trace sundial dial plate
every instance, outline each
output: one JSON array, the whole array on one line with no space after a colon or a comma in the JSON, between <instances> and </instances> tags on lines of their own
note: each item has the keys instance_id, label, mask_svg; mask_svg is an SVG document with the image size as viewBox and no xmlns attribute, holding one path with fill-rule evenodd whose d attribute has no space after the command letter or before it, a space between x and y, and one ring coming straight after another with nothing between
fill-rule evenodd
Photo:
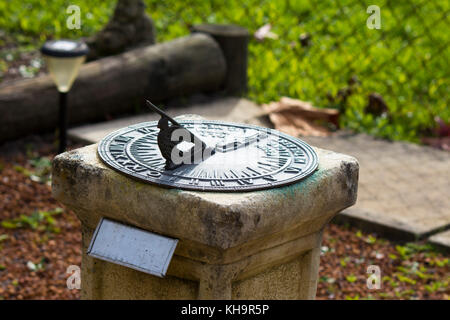
<instances>
[{"instance_id":1,"label":"sundial dial plate","mask_svg":"<svg viewBox=\"0 0 450 320\"><path fill-rule=\"evenodd\" d=\"M100 157L107 165L120 172L143 181L164 187L192 190L219 192L241 192L273 188L294 183L312 174L318 165L317 155L309 145L298 139L271 129L250 125L208 120L185 120L178 122L184 127L192 132L209 146L217 150L212 156L198 163L184 164L172 170L166 170L165 165L166 160L162 156L158 147L157 140L159 131L157 121L146 122L126 127L111 133L100 142L98 148L98 153ZM230 148L224 147L234 144L237 148Z\"/></svg>"}]
</instances>

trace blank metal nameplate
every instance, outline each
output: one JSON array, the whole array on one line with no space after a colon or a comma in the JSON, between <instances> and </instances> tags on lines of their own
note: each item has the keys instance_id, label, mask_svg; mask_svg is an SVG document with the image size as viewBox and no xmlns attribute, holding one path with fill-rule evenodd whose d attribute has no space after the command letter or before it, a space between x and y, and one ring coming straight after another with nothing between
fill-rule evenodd
<instances>
[{"instance_id":1,"label":"blank metal nameplate","mask_svg":"<svg viewBox=\"0 0 450 320\"><path fill-rule=\"evenodd\" d=\"M87 254L93 257L157 276L164 277L176 247L178 240L166 237L147 231L102 218L95 231L87 252Z\"/></svg>"}]
</instances>

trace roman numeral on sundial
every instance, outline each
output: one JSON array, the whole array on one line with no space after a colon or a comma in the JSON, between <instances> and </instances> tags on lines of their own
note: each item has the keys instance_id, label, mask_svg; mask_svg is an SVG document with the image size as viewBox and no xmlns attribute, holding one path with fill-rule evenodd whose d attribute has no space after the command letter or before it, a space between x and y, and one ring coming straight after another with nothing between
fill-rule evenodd
<instances>
[{"instance_id":1,"label":"roman numeral on sundial","mask_svg":"<svg viewBox=\"0 0 450 320\"><path fill-rule=\"evenodd\" d=\"M120 144L126 144L130 139L131 141L132 137L123 136L119 136L114 139L114 141Z\"/></svg>"},{"instance_id":2,"label":"roman numeral on sundial","mask_svg":"<svg viewBox=\"0 0 450 320\"><path fill-rule=\"evenodd\" d=\"M264 180L273 181L274 181L278 180L271 175L267 175L262 177Z\"/></svg>"},{"instance_id":3,"label":"roman numeral on sundial","mask_svg":"<svg viewBox=\"0 0 450 320\"><path fill-rule=\"evenodd\" d=\"M300 173L302 169L301 168L293 167L289 167L285 169L284 172L287 173L291 173L295 174Z\"/></svg>"},{"instance_id":4,"label":"roman numeral on sundial","mask_svg":"<svg viewBox=\"0 0 450 320\"><path fill-rule=\"evenodd\" d=\"M224 184L222 180L212 179L211 181L210 179L210 184L213 186L224 186Z\"/></svg>"},{"instance_id":5,"label":"roman numeral on sundial","mask_svg":"<svg viewBox=\"0 0 450 320\"><path fill-rule=\"evenodd\" d=\"M124 149L124 146L122 145L110 145L109 150L113 155L122 154Z\"/></svg>"},{"instance_id":6,"label":"roman numeral on sundial","mask_svg":"<svg viewBox=\"0 0 450 320\"><path fill-rule=\"evenodd\" d=\"M302 150L298 149L295 149L293 152L294 156L297 157L305 157L305 155Z\"/></svg>"},{"instance_id":7,"label":"roman numeral on sundial","mask_svg":"<svg viewBox=\"0 0 450 320\"><path fill-rule=\"evenodd\" d=\"M238 184L243 185L250 185L254 183L253 180L254 179L249 178L247 179L238 179L237 182Z\"/></svg>"},{"instance_id":8,"label":"roman numeral on sundial","mask_svg":"<svg viewBox=\"0 0 450 320\"><path fill-rule=\"evenodd\" d=\"M282 150L278 152L278 155L281 157L286 157L290 156L290 153L289 152L285 150Z\"/></svg>"},{"instance_id":9,"label":"roman numeral on sundial","mask_svg":"<svg viewBox=\"0 0 450 320\"><path fill-rule=\"evenodd\" d=\"M133 171L138 172L146 171L148 169L136 163L129 160L126 161L119 161L117 162L126 168Z\"/></svg>"},{"instance_id":10,"label":"roman numeral on sundial","mask_svg":"<svg viewBox=\"0 0 450 320\"><path fill-rule=\"evenodd\" d=\"M124 151L126 143L132 139L131 137L123 136L119 136L115 138L109 147L109 150L111 154L114 158L116 160L122 159L127 159L127 158L124 153Z\"/></svg>"},{"instance_id":11,"label":"roman numeral on sundial","mask_svg":"<svg viewBox=\"0 0 450 320\"><path fill-rule=\"evenodd\" d=\"M115 160L124 160L129 159L125 156L124 152L125 146L120 144L114 144L116 145L111 144L109 148L109 150L111 154Z\"/></svg>"},{"instance_id":12,"label":"roman numeral on sundial","mask_svg":"<svg viewBox=\"0 0 450 320\"><path fill-rule=\"evenodd\" d=\"M199 183L199 179L191 178L191 180L189 182L190 185L198 185Z\"/></svg>"}]
</instances>

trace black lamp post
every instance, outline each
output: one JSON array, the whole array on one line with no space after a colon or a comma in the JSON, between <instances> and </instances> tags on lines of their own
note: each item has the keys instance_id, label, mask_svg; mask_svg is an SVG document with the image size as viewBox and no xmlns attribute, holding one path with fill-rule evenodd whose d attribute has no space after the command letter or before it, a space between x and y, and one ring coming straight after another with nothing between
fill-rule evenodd
<instances>
[{"instance_id":1,"label":"black lamp post","mask_svg":"<svg viewBox=\"0 0 450 320\"><path fill-rule=\"evenodd\" d=\"M64 152L66 148L67 124L67 94L78 74L79 68L84 61L89 50L86 44L82 42L78 42L70 40L55 40L53 41L47 41L41 49L41 52L45 58L48 69L53 80L60 94L59 105L59 144L58 153Z\"/></svg>"}]
</instances>

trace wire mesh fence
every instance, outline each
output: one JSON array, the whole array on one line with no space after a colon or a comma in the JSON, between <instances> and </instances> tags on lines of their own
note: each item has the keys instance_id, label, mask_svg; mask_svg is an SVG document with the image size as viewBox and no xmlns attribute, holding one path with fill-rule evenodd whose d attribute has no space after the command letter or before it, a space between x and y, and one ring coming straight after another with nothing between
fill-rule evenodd
<instances>
[{"instance_id":1,"label":"wire mesh fence","mask_svg":"<svg viewBox=\"0 0 450 320\"><path fill-rule=\"evenodd\" d=\"M191 25L202 23L232 23L246 27L252 34L261 27L270 24L274 37L258 40L252 37L249 46L249 97L260 103L266 103L287 96L313 102L317 106L340 108L342 126L393 139L418 141L434 123L436 116L448 122L450 118L449 98L450 88L450 2L446 0L271 0L164 0L145 0L147 12L156 25L158 42L165 41L188 34ZM81 15L81 29L71 30L65 28L67 16L65 9L72 2L65 0L54 0L49 6L34 0L24 3L18 0L12 0L6 5L0 5L0 47L4 41L6 45L0 56L0 74L16 63L8 60L11 55L7 46L12 42L22 50L37 47L48 38L77 38L91 35L101 29L111 15L116 2L77 0Z\"/></svg>"},{"instance_id":2,"label":"wire mesh fence","mask_svg":"<svg viewBox=\"0 0 450 320\"><path fill-rule=\"evenodd\" d=\"M270 24L272 32L278 36L258 41L254 39L250 42L249 81L251 98L263 103L277 99L283 95L310 101L319 106L338 107L343 114L343 126L394 139L417 140L422 133L433 124L435 116L446 120L450 119L449 100L450 21L449 17L450 5L449 1L371 1L355 0L333 1L296 0L284 1L231 1L215 1L202 5L197 1L187 1L178 9L166 3L170 18L159 24L162 30L174 21L189 24L201 22L237 23L253 31L263 25ZM149 11L162 9L161 5L151 2Z\"/></svg>"},{"instance_id":3,"label":"wire mesh fence","mask_svg":"<svg viewBox=\"0 0 450 320\"><path fill-rule=\"evenodd\" d=\"M413 139L432 123L436 116L449 120L449 82L450 36L449 7L444 2L428 1L406 3L401 1L381 3L377 6L379 10L379 29L369 28L368 19L373 15L366 10L372 3L352 0L331 3L310 1L304 2L296 17L301 41L291 42L290 35L296 36L292 29L285 29L279 38L281 43L287 39L286 48L280 56L280 65L273 70L275 75L279 69L286 70L285 74L289 73L288 81L280 80L273 82L274 75L269 75L266 79L276 86L274 93L281 95L285 94L312 101L318 105L338 107L345 115L345 126L358 130L362 129L378 135L401 139ZM370 101L370 96L374 93L378 93L380 106L373 105L378 100ZM252 83L257 85L258 78L255 74ZM275 18L274 29L277 23Z\"/></svg>"}]
</instances>

